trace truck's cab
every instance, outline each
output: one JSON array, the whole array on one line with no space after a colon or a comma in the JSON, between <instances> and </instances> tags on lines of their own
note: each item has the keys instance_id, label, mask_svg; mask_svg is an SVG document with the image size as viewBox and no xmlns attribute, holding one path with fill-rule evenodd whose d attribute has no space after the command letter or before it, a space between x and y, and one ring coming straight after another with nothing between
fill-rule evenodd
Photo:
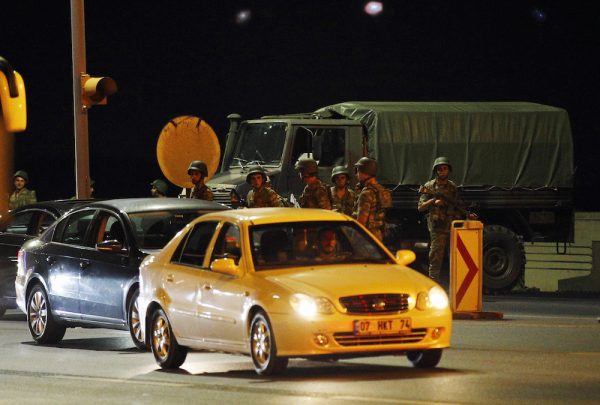
<instances>
[{"instance_id":1,"label":"truck's cab","mask_svg":"<svg viewBox=\"0 0 600 405\"><path fill-rule=\"evenodd\" d=\"M232 190L236 191L239 196L245 198L250 186L245 182L248 168L252 165L261 165L266 171L273 187L281 196L289 201L290 195L299 196L304 187L294 167L297 160L304 156L310 156L319 162L319 178L330 185L332 168L341 164L350 168L363 154L363 126L355 120L323 119L313 113L305 115L264 117L256 120L243 121L238 125L234 120L228 136L227 143L220 169L207 183L214 193L216 201L229 204Z\"/></svg>"}]
</instances>

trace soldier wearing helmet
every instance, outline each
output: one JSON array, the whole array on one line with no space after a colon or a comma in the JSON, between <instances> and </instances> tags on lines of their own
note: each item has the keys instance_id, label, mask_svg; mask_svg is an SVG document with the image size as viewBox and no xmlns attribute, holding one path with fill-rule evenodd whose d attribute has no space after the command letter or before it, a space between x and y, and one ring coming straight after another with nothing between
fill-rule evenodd
<instances>
[{"instance_id":1,"label":"soldier wearing helmet","mask_svg":"<svg viewBox=\"0 0 600 405\"><path fill-rule=\"evenodd\" d=\"M281 207L283 206L281 198L273 189L267 186L267 175L264 169L260 166L254 166L249 168L249 171L246 177L246 182L252 186L252 189L248 192L246 200L247 206L248 208L271 207Z\"/></svg>"},{"instance_id":2,"label":"soldier wearing helmet","mask_svg":"<svg viewBox=\"0 0 600 405\"><path fill-rule=\"evenodd\" d=\"M386 209L391 207L391 194L390 190L379 184L376 178L377 168L377 162L373 159L366 157L362 157L354 165L356 175L359 182L358 186L359 192L355 204L353 216L382 242L385 234L385 213Z\"/></svg>"},{"instance_id":3,"label":"soldier wearing helmet","mask_svg":"<svg viewBox=\"0 0 600 405\"><path fill-rule=\"evenodd\" d=\"M334 184L331 188L332 202L332 206L334 210L341 212L347 215L352 215L356 198L356 194L355 191L349 188L350 180L350 174L348 170L345 166L335 166L332 171L331 179Z\"/></svg>"},{"instance_id":4,"label":"soldier wearing helmet","mask_svg":"<svg viewBox=\"0 0 600 405\"><path fill-rule=\"evenodd\" d=\"M12 210L20 207L26 205L31 204L37 202L36 193L34 190L29 190L26 186L29 180L27 172L23 170L19 170L13 175L14 185L15 188L13 192L9 197L9 209Z\"/></svg>"},{"instance_id":5,"label":"soldier wearing helmet","mask_svg":"<svg viewBox=\"0 0 600 405\"><path fill-rule=\"evenodd\" d=\"M152 197L165 198L168 190L168 184L164 181L160 179L155 179L151 184L151 193Z\"/></svg>"},{"instance_id":6,"label":"soldier wearing helmet","mask_svg":"<svg viewBox=\"0 0 600 405\"><path fill-rule=\"evenodd\" d=\"M206 163L200 160L195 160L190 163L190 165L188 169L188 173L194 186L191 192L190 198L193 198L211 201L214 199L213 193L208 186L205 185L206 178L208 177L208 169Z\"/></svg>"},{"instance_id":7,"label":"soldier wearing helmet","mask_svg":"<svg viewBox=\"0 0 600 405\"><path fill-rule=\"evenodd\" d=\"M296 163L295 168L298 172L305 186L302 194L300 197L300 206L303 208L319 208L331 210L332 209L330 192L329 186L321 181L317 176L318 172L318 166L316 161L311 158L301 158Z\"/></svg>"},{"instance_id":8,"label":"soldier wearing helmet","mask_svg":"<svg viewBox=\"0 0 600 405\"><path fill-rule=\"evenodd\" d=\"M430 234L429 267L429 277L438 281L440 280L441 269L446 248L449 238L451 224L453 220L462 219L464 210L458 205L458 190L456 184L449 179L449 174L453 170L448 157L437 157L432 166L432 179L427 182L418 190L421 194L418 204L418 211L426 213L428 229Z\"/></svg>"}]
</instances>

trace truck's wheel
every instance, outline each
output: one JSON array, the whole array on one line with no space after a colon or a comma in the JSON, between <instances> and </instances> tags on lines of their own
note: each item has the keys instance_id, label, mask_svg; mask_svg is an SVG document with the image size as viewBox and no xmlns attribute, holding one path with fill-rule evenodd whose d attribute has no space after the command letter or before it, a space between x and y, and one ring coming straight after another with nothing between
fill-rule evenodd
<instances>
[{"instance_id":1,"label":"truck's wheel","mask_svg":"<svg viewBox=\"0 0 600 405\"><path fill-rule=\"evenodd\" d=\"M484 226L483 241L483 287L490 291L506 291L511 289L518 281L524 271L526 259L523 245L515 233L503 226L497 225Z\"/></svg>"}]
</instances>

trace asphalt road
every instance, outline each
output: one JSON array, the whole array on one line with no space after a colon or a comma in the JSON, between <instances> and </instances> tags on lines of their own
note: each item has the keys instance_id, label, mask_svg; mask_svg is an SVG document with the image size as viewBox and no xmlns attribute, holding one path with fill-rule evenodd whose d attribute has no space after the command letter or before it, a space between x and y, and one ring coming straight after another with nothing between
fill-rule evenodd
<instances>
[{"instance_id":1,"label":"asphalt road","mask_svg":"<svg viewBox=\"0 0 600 405\"><path fill-rule=\"evenodd\" d=\"M26 326L24 314L11 310L0 322L0 403L89 404L102 403L140 404L166 403L309 404L369 404L476 403L495 404L518 403L529 404L600 403L600 298L576 298L502 296L484 298L484 311L502 311L503 320L454 320L452 349L446 350L438 368L431 370L414 370L403 356L388 356L329 362L293 360L284 376L265 378L255 375L249 357L214 353L192 353L179 372L164 372L157 367L151 354L134 351L126 331L70 329L59 346L42 347L33 343Z\"/></svg>"}]
</instances>

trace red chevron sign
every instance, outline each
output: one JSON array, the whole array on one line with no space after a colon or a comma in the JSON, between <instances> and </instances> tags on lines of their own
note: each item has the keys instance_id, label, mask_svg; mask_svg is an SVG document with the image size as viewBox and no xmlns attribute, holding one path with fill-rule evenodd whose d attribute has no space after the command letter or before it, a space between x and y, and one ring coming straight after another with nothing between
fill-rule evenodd
<instances>
[{"instance_id":1,"label":"red chevron sign","mask_svg":"<svg viewBox=\"0 0 600 405\"><path fill-rule=\"evenodd\" d=\"M459 234L456 234L457 240L457 244L456 242L457 249L460 255L463 259L467 266L469 270L459 288L456 295L456 308L458 308L465 294L479 270L468 251Z\"/></svg>"}]
</instances>

